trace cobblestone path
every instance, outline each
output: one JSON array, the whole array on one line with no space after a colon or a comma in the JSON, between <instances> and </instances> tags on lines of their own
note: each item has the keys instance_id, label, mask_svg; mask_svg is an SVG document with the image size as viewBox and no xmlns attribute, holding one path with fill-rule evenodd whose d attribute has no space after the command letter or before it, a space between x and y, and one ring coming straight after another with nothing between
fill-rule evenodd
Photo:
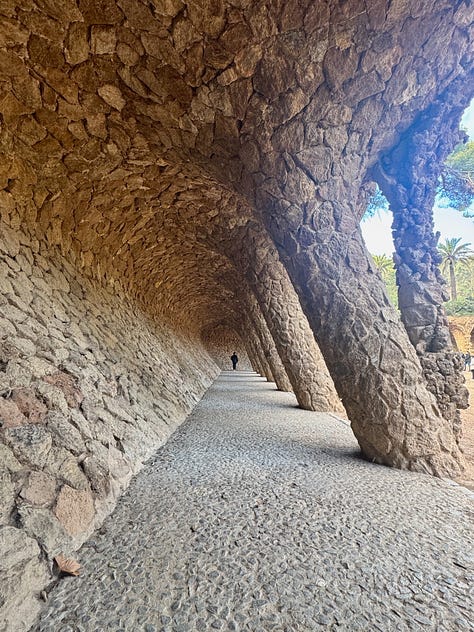
<instances>
[{"instance_id":1,"label":"cobblestone path","mask_svg":"<svg viewBox=\"0 0 474 632\"><path fill-rule=\"evenodd\" d=\"M412 630L451 632L473 630L474 613L468 587L473 585L472 545L473 525L472 500L463 488L424 475L402 472L365 462L359 458L355 441L347 424L331 416L299 410L292 395L279 392L254 374L223 373L182 427L138 475L101 531L76 554L83 567L82 577L63 579L53 591L36 630L54 632L122 630L129 632L242 630L254 632L375 631L386 632Z\"/></svg>"}]
</instances>

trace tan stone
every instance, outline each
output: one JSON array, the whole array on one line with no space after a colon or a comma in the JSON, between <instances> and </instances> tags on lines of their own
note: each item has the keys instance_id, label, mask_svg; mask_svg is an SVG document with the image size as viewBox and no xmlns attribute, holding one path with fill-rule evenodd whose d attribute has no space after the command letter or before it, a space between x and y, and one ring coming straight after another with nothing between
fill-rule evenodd
<instances>
[{"instance_id":1,"label":"tan stone","mask_svg":"<svg viewBox=\"0 0 474 632\"><path fill-rule=\"evenodd\" d=\"M77 387L77 380L72 375L62 372L57 372L57 373L45 376L44 381L55 386L61 390L64 394L66 401L70 407L77 407L81 402L83 398L82 394Z\"/></svg>"},{"instance_id":2,"label":"tan stone","mask_svg":"<svg viewBox=\"0 0 474 632\"><path fill-rule=\"evenodd\" d=\"M79 64L87 60L89 55L89 49L87 27L86 25L79 22L76 22L70 25L66 42L65 55L67 62L74 65Z\"/></svg>"},{"instance_id":3,"label":"tan stone","mask_svg":"<svg viewBox=\"0 0 474 632\"><path fill-rule=\"evenodd\" d=\"M20 410L27 418L29 423L42 423L47 413L47 407L41 400L37 398L33 389L21 388L17 388L12 391L11 397Z\"/></svg>"},{"instance_id":4,"label":"tan stone","mask_svg":"<svg viewBox=\"0 0 474 632\"><path fill-rule=\"evenodd\" d=\"M97 55L108 54L112 54L115 52L116 42L116 33L114 27L98 26L92 26L90 32L91 52Z\"/></svg>"},{"instance_id":5,"label":"tan stone","mask_svg":"<svg viewBox=\"0 0 474 632\"><path fill-rule=\"evenodd\" d=\"M50 435L43 427L36 425L23 425L16 427L10 427L3 431L3 437L6 443L20 462L39 467L43 467L52 444L52 440Z\"/></svg>"},{"instance_id":6,"label":"tan stone","mask_svg":"<svg viewBox=\"0 0 474 632\"><path fill-rule=\"evenodd\" d=\"M54 513L66 532L73 536L78 536L89 528L93 518L94 512L94 508L93 499L91 493L87 491L79 491L72 488L65 484L61 489L57 499Z\"/></svg>"},{"instance_id":7,"label":"tan stone","mask_svg":"<svg viewBox=\"0 0 474 632\"><path fill-rule=\"evenodd\" d=\"M10 516L14 508L15 486L13 483L11 473L0 464L0 524L8 524L10 521Z\"/></svg>"},{"instance_id":8,"label":"tan stone","mask_svg":"<svg viewBox=\"0 0 474 632\"><path fill-rule=\"evenodd\" d=\"M21 464L15 457L10 449L4 444L0 444L0 461L6 468L12 472L16 472L22 469L23 466Z\"/></svg>"},{"instance_id":9,"label":"tan stone","mask_svg":"<svg viewBox=\"0 0 474 632\"><path fill-rule=\"evenodd\" d=\"M44 473L45 472L31 471L27 481L20 491L21 497L27 502L40 507L47 507L51 506L56 496L56 479Z\"/></svg>"},{"instance_id":10,"label":"tan stone","mask_svg":"<svg viewBox=\"0 0 474 632\"><path fill-rule=\"evenodd\" d=\"M0 424L2 428L10 428L23 425L29 422L27 420L14 401L0 397Z\"/></svg>"},{"instance_id":11,"label":"tan stone","mask_svg":"<svg viewBox=\"0 0 474 632\"><path fill-rule=\"evenodd\" d=\"M111 84L107 84L99 87L98 92L99 96L109 105L114 108L118 110L122 110L126 103L120 90L118 87Z\"/></svg>"},{"instance_id":12,"label":"tan stone","mask_svg":"<svg viewBox=\"0 0 474 632\"><path fill-rule=\"evenodd\" d=\"M118 56L123 63L128 66L134 66L138 62L140 58L140 54L130 46L127 44L120 41L117 45L117 49L116 51Z\"/></svg>"}]
</instances>

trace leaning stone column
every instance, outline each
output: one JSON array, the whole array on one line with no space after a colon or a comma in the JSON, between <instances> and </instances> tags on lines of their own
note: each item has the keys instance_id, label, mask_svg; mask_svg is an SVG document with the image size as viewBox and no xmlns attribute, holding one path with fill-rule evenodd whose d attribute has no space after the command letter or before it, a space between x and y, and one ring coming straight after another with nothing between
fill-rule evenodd
<instances>
[{"instance_id":1,"label":"leaning stone column","mask_svg":"<svg viewBox=\"0 0 474 632\"><path fill-rule=\"evenodd\" d=\"M273 377L272 372L264 352L259 338L248 316L245 319L245 331L243 334L243 339L246 340L251 350L251 354L254 360L252 363L257 372L268 381L273 382Z\"/></svg>"},{"instance_id":2,"label":"leaning stone column","mask_svg":"<svg viewBox=\"0 0 474 632\"><path fill-rule=\"evenodd\" d=\"M288 392L292 391L291 383L289 380L284 367L277 350L273 339L253 293L248 292L245 298L245 304L248 308L248 315L251 322L260 341L263 352L268 362L273 378L278 390Z\"/></svg>"},{"instance_id":3,"label":"leaning stone column","mask_svg":"<svg viewBox=\"0 0 474 632\"><path fill-rule=\"evenodd\" d=\"M256 373L260 373L256 353L253 347L250 342L246 331L242 337L245 348L251 364L252 368Z\"/></svg>"},{"instance_id":4,"label":"leaning stone column","mask_svg":"<svg viewBox=\"0 0 474 632\"><path fill-rule=\"evenodd\" d=\"M433 235L433 209L438 181L444 160L461 138L458 123L463 107L458 108L457 117L451 111L447 113L444 101L442 108L433 106L428 115L422 113L393 150L383 156L374 171L374 175L390 203L394 218L392 227L396 253L394 257L397 277L399 305L401 316L409 337L420 359L429 389L436 397L443 416L451 422L457 439L461 436L461 422L459 409L468 407L468 392L464 385L463 368L459 354L455 352L452 346L447 317L442 303L450 298L445 289L446 283L440 273L438 266L441 260L437 247L438 236Z\"/></svg>"},{"instance_id":5,"label":"leaning stone column","mask_svg":"<svg viewBox=\"0 0 474 632\"><path fill-rule=\"evenodd\" d=\"M391 306L385 287L374 266L361 235L359 221L351 205L358 192L349 185L339 192L341 202L327 199L324 203L313 203L309 220L300 231L300 244L294 234L285 229L283 233L275 230L275 237L305 311L350 419L353 430L364 454L375 462L442 476L453 476L459 473L463 463L450 423L444 419L433 396L428 390L419 360L396 310ZM284 247L284 239L289 246L290 251Z\"/></svg>"},{"instance_id":6,"label":"leaning stone column","mask_svg":"<svg viewBox=\"0 0 474 632\"><path fill-rule=\"evenodd\" d=\"M252 234L249 226L249 237L252 248L244 254L249 258L235 261L245 271L249 284L253 291L272 337L299 405L304 409L316 411L341 411L342 407L333 382L306 318L302 311L296 292L280 260L271 243L263 243L261 232Z\"/></svg>"}]
</instances>

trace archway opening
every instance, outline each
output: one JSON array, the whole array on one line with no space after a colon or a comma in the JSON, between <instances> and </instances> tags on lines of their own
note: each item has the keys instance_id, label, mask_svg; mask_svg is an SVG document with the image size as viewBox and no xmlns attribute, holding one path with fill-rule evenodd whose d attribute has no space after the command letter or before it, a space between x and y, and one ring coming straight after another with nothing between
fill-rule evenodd
<instances>
[{"instance_id":1,"label":"archway opening","mask_svg":"<svg viewBox=\"0 0 474 632\"><path fill-rule=\"evenodd\" d=\"M437 247L441 258L440 265L442 274L447 284L449 299L445 306L448 315L459 316L469 316L474 314L474 99L466 109L460 121L460 128L464 134L464 139L447 158L443 166L439 180L433 211L433 225L437 240ZM389 202L382 191L377 182L373 182L373 191L369 198L361 222L361 229L368 248L373 257L375 265L386 285L391 302L398 307L398 291L393 257L394 245L392 233L392 215Z\"/></svg>"},{"instance_id":2,"label":"archway opening","mask_svg":"<svg viewBox=\"0 0 474 632\"><path fill-rule=\"evenodd\" d=\"M232 370L232 363L230 358L235 352L238 358L237 370L252 371L253 369L241 336L232 328L224 323L220 323L204 330L201 335L203 343L211 357L221 370Z\"/></svg>"}]
</instances>

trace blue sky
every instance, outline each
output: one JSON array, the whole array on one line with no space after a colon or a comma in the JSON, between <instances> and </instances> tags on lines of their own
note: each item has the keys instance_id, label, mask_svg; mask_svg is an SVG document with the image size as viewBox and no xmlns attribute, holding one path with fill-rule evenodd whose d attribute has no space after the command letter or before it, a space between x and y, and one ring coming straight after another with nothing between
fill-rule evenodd
<instances>
[{"instance_id":1,"label":"blue sky","mask_svg":"<svg viewBox=\"0 0 474 632\"><path fill-rule=\"evenodd\" d=\"M441 233L440 242L443 242L446 238L461 237L464 242L470 242L474 250L474 218L464 218L462 213L453 209L434 207L434 216L435 230ZM362 232L369 251L373 254L385 254L390 256L394 250L391 234L391 227L392 217L391 212L383 212L361 223ZM461 124L467 131L470 139L474 141L474 100L463 116Z\"/></svg>"}]
</instances>

